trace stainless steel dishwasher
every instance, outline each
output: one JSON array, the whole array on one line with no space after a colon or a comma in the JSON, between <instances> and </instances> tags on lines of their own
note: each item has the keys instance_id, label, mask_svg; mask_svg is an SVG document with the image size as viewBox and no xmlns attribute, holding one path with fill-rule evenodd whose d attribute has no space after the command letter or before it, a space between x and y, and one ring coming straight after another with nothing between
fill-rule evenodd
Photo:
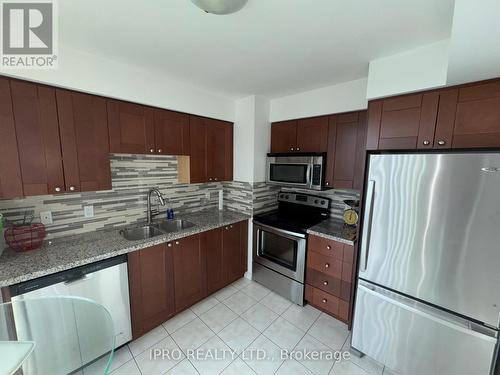
<instances>
[{"instance_id":1,"label":"stainless steel dishwasher","mask_svg":"<svg viewBox=\"0 0 500 375\"><path fill-rule=\"evenodd\" d=\"M132 340L127 263L127 256L123 255L57 273L11 286L10 291L12 301L51 296L72 296L88 298L104 306L109 312L113 320L115 333L115 347L118 347ZM47 322L52 318L49 316L35 316L30 320L28 329L33 333L42 335L46 333ZM42 358L37 358L36 368L45 369L39 373L56 374L57 370L55 364L45 363ZM50 334L53 340L67 339L68 332L51 331ZM99 353L98 357L104 353Z\"/></svg>"}]
</instances>

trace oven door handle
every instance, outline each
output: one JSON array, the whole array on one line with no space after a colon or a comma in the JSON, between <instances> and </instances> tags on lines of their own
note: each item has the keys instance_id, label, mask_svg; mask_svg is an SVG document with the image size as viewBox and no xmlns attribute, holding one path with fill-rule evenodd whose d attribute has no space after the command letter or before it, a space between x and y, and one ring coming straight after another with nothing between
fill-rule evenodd
<instances>
[{"instance_id":1,"label":"oven door handle","mask_svg":"<svg viewBox=\"0 0 500 375\"><path fill-rule=\"evenodd\" d=\"M254 220L254 224L256 228L257 229L261 228L271 233L283 236L292 239L305 239L306 235L305 234L293 232L281 229L276 228L259 222Z\"/></svg>"}]
</instances>

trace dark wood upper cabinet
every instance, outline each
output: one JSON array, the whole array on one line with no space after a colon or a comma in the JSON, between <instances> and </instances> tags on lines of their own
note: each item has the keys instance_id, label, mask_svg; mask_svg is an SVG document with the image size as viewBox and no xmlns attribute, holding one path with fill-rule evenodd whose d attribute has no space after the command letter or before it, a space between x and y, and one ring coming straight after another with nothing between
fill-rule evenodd
<instances>
[{"instance_id":1,"label":"dark wood upper cabinet","mask_svg":"<svg viewBox=\"0 0 500 375\"><path fill-rule=\"evenodd\" d=\"M439 96L433 93L425 94L418 94L406 95L388 99L378 100L369 103L368 116L368 124L367 149L416 149L418 144L418 148L432 148L434 144L433 140L438 108Z\"/></svg>"},{"instance_id":2,"label":"dark wood upper cabinet","mask_svg":"<svg viewBox=\"0 0 500 375\"><path fill-rule=\"evenodd\" d=\"M65 191L65 186L60 141L55 89L44 86L16 80L10 80L12 103L21 171L24 196L40 195L60 193Z\"/></svg>"},{"instance_id":3,"label":"dark wood upper cabinet","mask_svg":"<svg viewBox=\"0 0 500 375\"><path fill-rule=\"evenodd\" d=\"M206 126L203 118L198 116L190 116L189 126L190 130L190 183L202 183L207 181L207 135Z\"/></svg>"},{"instance_id":4,"label":"dark wood upper cabinet","mask_svg":"<svg viewBox=\"0 0 500 375\"><path fill-rule=\"evenodd\" d=\"M64 90L57 90L56 95L59 121L60 135L66 191L94 191L111 189L111 177L109 155L109 146L107 122L106 100L100 97Z\"/></svg>"},{"instance_id":5,"label":"dark wood upper cabinet","mask_svg":"<svg viewBox=\"0 0 500 375\"><path fill-rule=\"evenodd\" d=\"M174 294L173 257L172 248L165 245L167 244L161 244L152 247L129 253L128 258L129 284L133 338L135 339L167 320L175 313Z\"/></svg>"},{"instance_id":6,"label":"dark wood upper cabinet","mask_svg":"<svg viewBox=\"0 0 500 375\"><path fill-rule=\"evenodd\" d=\"M328 138L328 126L329 120L327 116L318 117L303 119L299 119L297 125L297 138L295 150L301 152L327 152Z\"/></svg>"},{"instance_id":7,"label":"dark wood upper cabinet","mask_svg":"<svg viewBox=\"0 0 500 375\"><path fill-rule=\"evenodd\" d=\"M500 147L500 79L497 80L466 86L459 89L456 105L456 112L454 124L452 148L469 148ZM453 107L453 99L450 98L449 106Z\"/></svg>"},{"instance_id":8,"label":"dark wood upper cabinet","mask_svg":"<svg viewBox=\"0 0 500 375\"><path fill-rule=\"evenodd\" d=\"M271 152L276 153L281 153L292 152L296 151L297 135L297 120L292 120L288 121L277 122L273 123L271 127Z\"/></svg>"},{"instance_id":9,"label":"dark wood upper cabinet","mask_svg":"<svg viewBox=\"0 0 500 375\"><path fill-rule=\"evenodd\" d=\"M353 112L329 116L328 141L327 161L326 165L325 186L335 188L354 188L358 189L364 173L364 161L366 150L366 111Z\"/></svg>"},{"instance_id":10,"label":"dark wood upper cabinet","mask_svg":"<svg viewBox=\"0 0 500 375\"><path fill-rule=\"evenodd\" d=\"M185 114L161 109L155 109L154 119L155 129L155 141L156 153L166 155L189 155L190 148L189 129L189 116Z\"/></svg>"},{"instance_id":11,"label":"dark wood upper cabinet","mask_svg":"<svg viewBox=\"0 0 500 375\"><path fill-rule=\"evenodd\" d=\"M219 120L205 119L207 134L207 173L208 181L225 181L232 180L233 166L233 124Z\"/></svg>"},{"instance_id":12,"label":"dark wood upper cabinet","mask_svg":"<svg viewBox=\"0 0 500 375\"><path fill-rule=\"evenodd\" d=\"M195 116L190 116L190 183L198 183L218 181L228 181L233 179L233 124L228 122Z\"/></svg>"},{"instance_id":13,"label":"dark wood upper cabinet","mask_svg":"<svg viewBox=\"0 0 500 375\"><path fill-rule=\"evenodd\" d=\"M0 198L10 198L23 196L23 185L21 176L21 172L14 120L12 109L12 101L9 80L0 77L0 148L2 151L2 157L0 157Z\"/></svg>"},{"instance_id":14,"label":"dark wood upper cabinet","mask_svg":"<svg viewBox=\"0 0 500 375\"><path fill-rule=\"evenodd\" d=\"M115 100L107 100L108 126L109 130L110 152L115 153L135 153L139 154L152 153L156 153L155 142L155 134L154 109L146 106Z\"/></svg>"},{"instance_id":15,"label":"dark wood upper cabinet","mask_svg":"<svg viewBox=\"0 0 500 375\"><path fill-rule=\"evenodd\" d=\"M195 235L184 238L168 243L167 247L173 247L174 278L175 282L175 308L177 312L181 311L199 301L207 295L207 281L206 277L207 265L206 252L200 243L201 235Z\"/></svg>"}]
</instances>

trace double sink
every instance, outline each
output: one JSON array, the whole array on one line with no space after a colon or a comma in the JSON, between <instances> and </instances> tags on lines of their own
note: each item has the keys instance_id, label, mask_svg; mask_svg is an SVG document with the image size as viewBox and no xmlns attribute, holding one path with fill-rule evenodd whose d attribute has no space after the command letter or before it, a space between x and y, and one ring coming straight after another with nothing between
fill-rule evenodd
<instances>
[{"instance_id":1,"label":"double sink","mask_svg":"<svg viewBox=\"0 0 500 375\"><path fill-rule=\"evenodd\" d=\"M126 228L121 230L119 232L125 239L129 241L146 239L158 236L165 234L176 232L189 228L193 227L196 225L189 221L181 219L175 219L173 220L164 220L150 224Z\"/></svg>"}]
</instances>

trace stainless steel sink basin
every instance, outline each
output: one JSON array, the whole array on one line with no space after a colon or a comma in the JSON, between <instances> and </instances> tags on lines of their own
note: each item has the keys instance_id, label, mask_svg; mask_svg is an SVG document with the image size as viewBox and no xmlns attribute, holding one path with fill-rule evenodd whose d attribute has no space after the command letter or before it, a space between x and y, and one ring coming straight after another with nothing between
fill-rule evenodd
<instances>
[{"instance_id":1,"label":"stainless steel sink basin","mask_svg":"<svg viewBox=\"0 0 500 375\"><path fill-rule=\"evenodd\" d=\"M189 221L181 219L176 219L172 220L165 220L154 224L154 226L160 230L160 231L168 233L174 232L193 227L195 224Z\"/></svg>"},{"instance_id":2,"label":"stainless steel sink basin","mask_svg":"<svg viewBox=\"0 0 500 375\"><path fill-rule=\"evenodd\" d=\"M177 219L173 220L165 220L148 225L139 226L122 229L119 233L126 239L131 241L135 240L139 240L146 239L161 235L163 234L175 232L195 226L195 224L189 221L181 219Z\"/></svg>"},{"instance_id":3,"label":"stainless steel sink basin","mask_svg":"<svg viewBox=\"0 0 500 375\"><path fill-rule=\"evenodd\" d=\"M137 240L146 239L161 235L164 233L154 226L144 225L146 226L133 227L120 230L120 234L127 240Z\"/></svg>"}]
</instances>

